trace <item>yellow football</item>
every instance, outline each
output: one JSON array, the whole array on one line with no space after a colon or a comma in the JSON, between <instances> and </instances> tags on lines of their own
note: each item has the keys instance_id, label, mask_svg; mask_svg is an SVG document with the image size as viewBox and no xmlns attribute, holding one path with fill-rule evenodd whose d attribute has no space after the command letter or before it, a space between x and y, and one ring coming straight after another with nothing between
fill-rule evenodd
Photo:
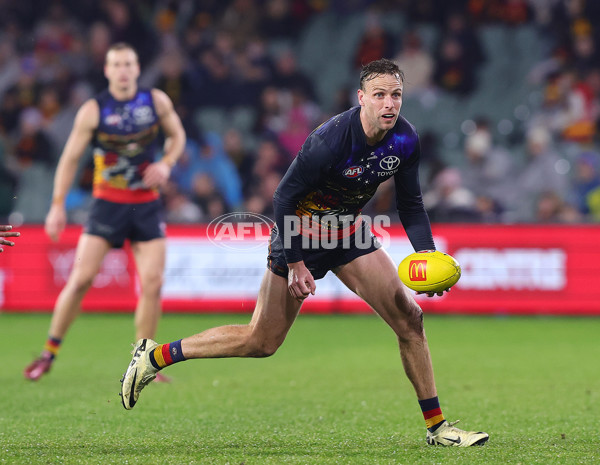
<instances>
[{"instance_id":1,"label":"yellow football","mask_svg":"<svg viewBox=\"0 0 600 465\"><path fill-rule=\"evenodd\" d=\"M459 263L451 256L439 251L421 252L414 253L406 257L400 264L398 268L398 273L401 280L406 286L413 290L421 292L441 292L446 290L453 286L459 279L461 275L461 269Z\"/></svg>"}]
</instances>

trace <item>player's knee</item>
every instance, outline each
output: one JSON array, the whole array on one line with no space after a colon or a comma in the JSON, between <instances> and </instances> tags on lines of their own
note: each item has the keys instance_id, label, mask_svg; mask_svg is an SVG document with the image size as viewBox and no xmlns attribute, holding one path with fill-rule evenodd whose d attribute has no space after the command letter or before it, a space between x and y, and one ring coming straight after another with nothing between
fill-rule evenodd
<instances>
[{"instance_id":1,"label":"player's knee","mask_svg":"<svg viewBox=\"0 0 600 465\"><path fill-rule=\"evenodd\" d=\"M270 338L258 337L255 335L251 335L248 339L246 346L247 357L264 358L272 356L278 349L281 345L281 343L278 339L274 338Z\"/></svg>"},{"instance_id":2,"label":"player's knee","mask_svg":"<svg viewBox=\"0 0 600 465\"><path fill-rule=\"evenodd\" d=\"M91 286L93 282L94 276L84 276L79 275L75 276L71 276L68 283L68 288L75 294L85 294Z\"/></svg>"},{"instance_id":3,"label":"player's knee","mask_svg":"<svg viewBox=\"0 0 600 465\"><path fill-rule=\"evenodd\" d=\"M273 344L263 344L263 345L259 347L254 356L257 358L264 358L269 357L275 354L275 353L279 347L279 345Z\"/></svg>"},{"instance_id":4,"label":"player's knee","mask_svg":"<svg viewBox=\"0 0 600 465\"><path fill-rule=\"evenodd\" d=\"M280 346L281 345L273 341L263 341L262 343L254 346L253 355L251 356L258 358L265 358L274 355Z\"/></svg>"},{"instance_id":5,"label":"player's knee","mask_svg":"<svg viewBox=\"0 0 600 465\"><path fill-rule=\"evenodd\" d=\"M421 334L423 333L423 312L421 308L417 303L413 301L407 308L406 313L406 323L409 329L410 330L416 333Z\"/></svg>"},{"instance_id":6,"label":"player's knee","mask_svg":"<svg viewBox=\"0 0 600 465\"><path fill-rule=\"evenodd\" d=\"M423 319L423 312L421 308L414 299L401 298L395 303L399 309L400 321L397 322L397 334L400 339L413 339L415 336L420 337L424 334Z\"/></svg>"},{"instance_id":7,"label":"player's knee","mask_svg":"<svg viewBox=\"0 0 600 465\"><path fill-rule=\"evenodd\" d=\"M163 283L163 279L162 274L153 273L149 273L141 276L140 281L141 292L154 295L160 293Z\"/></svg>"},{"instance_id":8,"label":"player's knee","mask_svg":"<svg viewBox=\"0 0 600 465\"><path fill-rule=\"evenodd\" d=\"M398 289L394 296L394 300L395 304L401 311L403 313L407 315L415 315L420 317L423 314L420 307L413 296L408 292L404 289Z\"/></svg>"},{"instance_id":9,"label":"player's knee","mask_svg":"<svg viewBox=\"0 0 600 465\"><path fill-rule=\"evenodd\" d=\"M397 337L399 342L405 344L410 343L416 341L422 341L425 337L423 325L422 320L422 311L420 315L414 315L404 320L398 327L399 328L396 332Z\"/></svg>"}]
</instances>

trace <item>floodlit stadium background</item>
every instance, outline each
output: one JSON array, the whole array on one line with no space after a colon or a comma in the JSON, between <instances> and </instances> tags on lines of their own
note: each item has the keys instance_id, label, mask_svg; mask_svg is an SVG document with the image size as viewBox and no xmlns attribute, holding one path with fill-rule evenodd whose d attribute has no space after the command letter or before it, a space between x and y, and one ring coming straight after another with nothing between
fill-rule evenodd
<instances>
[{"instance_id":1,"label":"floodlit stadium background","mask_svg":"<svg viewBox=\"0 0 600 465\"><path fill-rule=\"evenodd\" d=\"M535 1L319 1L313 0L161 1L123 2L118 0L37 2L2 2L0 54L0 221L18 226L23 233L16 248L5 253L0 264L0 307L6 310L31 311L50 310L68 271L76 241L90 201L91 159L87 153L67 202L71 227L59 245L49 243L41 227L50 202L54 169L79 105L106 85L102 72L104 55L111 42L125 40L137 47L143 68L139 85L160 87L172 98L187 130L187 150L164 193L169 225L169 250L164 297L166 311L250 311L265 263L265 243L243 250L221 249L207 239L206 225L222 214L239 211L271 216L273 191L310 130L332 115L354 105L359 65L381 56L396 59L407 74L402 114L418 128L422 145L422 187L438 248L457 256L465 274L454 290L441 300L421 302L428 312L600 314L600 290L591 284L599 269L600 171L598 128L600 86L599 43L600 6L592 2ZM87 310L129 311L134 306L136 286L129 250L111 253L84 304ZM321 281L318 295L305 303L307 312L368 311L332 279ZM387 215L396 223L391 185L383 184L364 214ZM397 263L411 250L398 224L390 226L390 251Z\"/></svg>"}]
</instances>

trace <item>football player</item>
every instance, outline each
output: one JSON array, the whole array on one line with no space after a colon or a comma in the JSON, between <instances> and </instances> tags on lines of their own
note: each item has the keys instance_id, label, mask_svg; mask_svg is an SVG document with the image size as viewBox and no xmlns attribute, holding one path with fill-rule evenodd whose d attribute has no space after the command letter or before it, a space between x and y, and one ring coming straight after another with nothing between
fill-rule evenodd
<instances>
[{"instance_id":1,"label":"football player","mask_svg":"<svg viewBox=\"0 0 600 465\"><path fill-rule=\"evenodd\" d=\"M137 338L154 337L161 312L160 296L166 252L165 226L159 189L168 179L172 168L182 154L185 143L184 129L169 97L162 90L138 88L137 81L140 71L137 53L131 45L119 42L110 47L106 55L104 74L108 81L108 89L83 104L76 115L73 127L57 166L51 206L45 222L46 233L54 241L58 240L67 222L65 199L74 178L79 161L88 145L93 144L94 170L93 203L85 228L79 239L73 267L67 282L56 302L46 342L41 355L25 368L24 377L35 381L50 370L70 326L79 313L81 301L92 284L104 258L111 248L121 248L127 239L131 243L141 287L135 317ZM161 158L156 160L159 132L161 128L165 136L164 150Z\"/></svg>"},{"instance_id":2,"label":"football player","mask_svg":"<svg viewBox=\"0 0 600 465\"><path fill-rule=\"evenodd\" d=\"M446 420L439 405L430 354L424 329L422 311L409 290L400 280L394 263L375 238L359 212L374 194L379 184L393 176L395 182L397 209L403 225L415 251L435 250L428 216L422 202L418 174L420 147L417 131L400 113L404 80L402 71L391 60L381 59L363 66L357 93L359 105L335 116L311 133L284 176L274 196L276 227L272 231L266 272L260 288L254 313L249 324L219 327L167 344L159 344L149 339L139 339L134 349L133 358L122 380L121 396L125 409L133 409L143 388L166 366L188 359L234 357L266 357L272 355L283 342L305 299L317 291L316 281L330 271L374 309L396 334L405 371L415 390L425 421L427 443L462 447L485 444L489 434L460 430Z\"/></svg>"}]
</instances>

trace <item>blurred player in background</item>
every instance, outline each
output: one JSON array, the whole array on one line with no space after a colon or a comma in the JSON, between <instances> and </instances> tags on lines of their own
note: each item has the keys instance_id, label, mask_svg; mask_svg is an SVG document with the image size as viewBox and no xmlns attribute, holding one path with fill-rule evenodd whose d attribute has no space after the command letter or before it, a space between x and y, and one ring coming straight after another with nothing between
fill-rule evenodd
<instances>
[{"instance_id":1,"label":"blurred player in background","mask_svg":"<svg viewBox=\"0 0 600 465\"><path fill-rule=\"evenodd\" d=\"M79 313L81 301L90 287L107 253L113 248L121 248L127 238L131 243L141 287L135 315L135 330L138 338L150 338L155 334L161 312L160 297L166 253L165 227L159 189L168 179L172 168L183 151L185 143L185 132L168 96L159 89L138 89L137 81L140 71L137 54L133 47L125 43L117 43L107 51L104 72L109 88L83 104L77 113L72 130L59 161L55 175L52 202L45 224L46 233L54 241L58 240L66 225L65 199L72 183L80 160L89 143L93 144L94 169L93 202L88 220L79 239L72 271L56 302L46 343L40 357L34 360L24 371L25 378L36 380L49 371L70 326ZM156 162L156 156L159 151L158 139L161 128L165 136L164 155Z\"/></svg>"},{"instance_id":2,"label":"blurred player in background","mask_svg":"<svg viewBox=\"0 0 600 465\"><path fill-rule=\"evenodd\" d=\"M272 355L283 342L305 299L316 291L315 281L331 270L345 285L368 303L396 333L406 374L414 386L425 421L428 443L449 446L483 445L488 439L488 433L462 431L445 420L438 400L430 354L423 326L423 313L409 290L400 281L395 263L380 246L360 212L382 182L394 176L398 214L415 251L435 250L430 223L422 201L418 175L420 144L416 129L399 114L404 80L402 71L392 61L383 59L372 62L362 68L358 93L359 106L333 117L310 134L279 185L274 197L276 226L271 237L267 270L260 288L254 313L249 324L218 327L169 344L160 344L148 339L140 339L135 346L133 358L122 380L121 400L126 409L133 408L142 389L166 366L191 358L264 357ZM303 244L303 237L310 236L324 239L318 246ZM296 227L294 235L290 225L295 223Z\"/></svg>"},{"instance_id":3,"label":"blurred player in background","mask_svg":"<svg viewBox=\"0 0 600 465\"><path fill-rule=\"evenodd\" d=\"M19 237L21 232L12 232L12 225L0 225L0 245L14 246L14 242L3 238L10 237ZM0 247L0 253L3 252L3 248Z\"/></svg>"}]
</instances>

